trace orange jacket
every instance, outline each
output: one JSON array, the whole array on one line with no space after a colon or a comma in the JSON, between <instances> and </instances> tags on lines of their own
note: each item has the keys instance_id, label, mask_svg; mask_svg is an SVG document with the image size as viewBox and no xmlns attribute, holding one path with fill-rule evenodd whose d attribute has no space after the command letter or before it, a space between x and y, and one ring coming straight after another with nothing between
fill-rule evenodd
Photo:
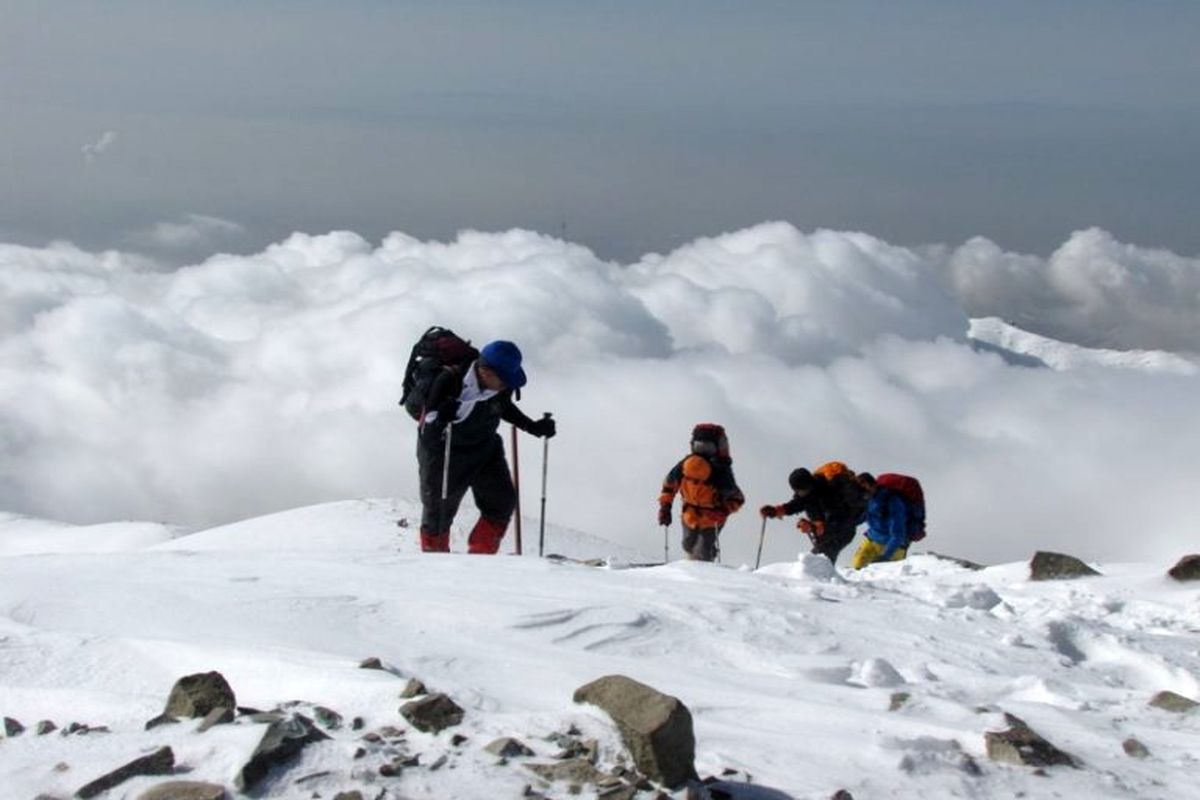
<instances>
[{"instance_id":1,"label":"orange jacket","mask_svg":"<svg viewBox=\"0 0 1200 800\"><path fill-rule=\"evenodd\" d=\"M730 514L738 510L744 503L744 496L737 484L729 460L719 458L712 460L700 455L693 454L686 457L672 468L664 481L659 499L661 505L668 506L672 504L677 493L681 495L683 504L682 521L685 526L694 529L705 529L721 526Z\"/></svg>"}]
</instances>

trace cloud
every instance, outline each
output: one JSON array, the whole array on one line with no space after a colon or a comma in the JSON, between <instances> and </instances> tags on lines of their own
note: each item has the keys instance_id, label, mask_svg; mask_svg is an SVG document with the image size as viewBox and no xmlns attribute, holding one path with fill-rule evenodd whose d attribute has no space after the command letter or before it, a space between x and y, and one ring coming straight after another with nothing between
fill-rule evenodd
<instances>
[{"instance_id":1,"label":"cloud","mask_svg":"<svg viewBox=\"0 0 1200 800\"><path fill-rule=\"evenodd\" d=\"M135 246L176 250L210 247L214 244L245 232L245 228L240 224L216 217L191 213L176 221L160 221L147 229L134 232L129 238L131 243Z\"/></svg>"},{"instance_id":2,"label":"cloud","mask_svg":"<svg viewBox=\"0 0 1200 800\"><path fill-rule=\"evenodd\" d=\"M662 535L653 518L661 478L683 452L692 423L717 420L730 431L737 475L753 506L786 499L789 470L835 458L867 471L902 471L922 477L930 499L930 548L985 560L1018 559L1039 548L1068 550L1087 558L1170 559L1189 546L1200 422L1194 414L1197 374L1111 368L1093 359L1074 359L1072 372L1021 366L971 346L968 318L1003 307L1023 312L1027 328L1054 326L1075 342L1088 338L1097 314L1129 341L1181 334L1200 300L1165 290L1190 285L1200 265L1184 257L1121 245L1100 231L1078 234L1047 262L1006 252L977 239L957 249L908 250L860 233L798 230L777 222L693 242L672 253L625 265L602 261L584 247L527 231L464 232L451 242L422 241L396 232L375 246L354 233L296 234L251 256L221 255L163 274L130 254L0 245L0 509L76 522L131 518L202 524L341 497L417 495L413 424L396 405L409 345L430 324L448 325L478 342L507 337L522 345L530 378L521 405L533 416L554 411L561 434L550 443L547 514L553 521L656 553ZM748 507L723 534L726 560L753 560L759 521ZM766 559L794 558L804 540L789 524L769 525ZM540 447L525 447L523 476L539 477ZM524 497L528 514L541 487L526 483ZM1166 324L1149 311L1158 303L1168 311Z\"/></svg>"},{"instance_id":3,"label":"cloud","mask_svg":"<svg viewBox=\"0 0 1200 800\"><path fill-rule=\"evenodd\" d=\"M96 142L90 144L86 144L81 147L81 151L84 156L86 164L91 165L97 156L107 151L117 139L117 132L109 130L104 132Z\"/></svg>"}]
</instances>

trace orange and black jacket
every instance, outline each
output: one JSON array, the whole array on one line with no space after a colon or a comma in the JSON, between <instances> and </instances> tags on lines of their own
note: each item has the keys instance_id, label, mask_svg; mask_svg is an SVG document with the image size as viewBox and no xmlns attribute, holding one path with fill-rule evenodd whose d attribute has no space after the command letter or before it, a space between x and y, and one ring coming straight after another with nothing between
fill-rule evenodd
<instances>
[{"instance_id":1,"label":"orange and black jacket","mask_svg":"<svg viewBox=\"0 0 1200 800\"><path fill-rule=\"evenodd\" d=\"M659 499L661 505L668 506L672 504L677 493L682 496L682 524L693 529L705 529L722 526L729 514L738 510L745 503L744 495L737 485L730 461L719 457L711 459L692 453L674 466L666 476Z\"/></svg>"}]
</instances>

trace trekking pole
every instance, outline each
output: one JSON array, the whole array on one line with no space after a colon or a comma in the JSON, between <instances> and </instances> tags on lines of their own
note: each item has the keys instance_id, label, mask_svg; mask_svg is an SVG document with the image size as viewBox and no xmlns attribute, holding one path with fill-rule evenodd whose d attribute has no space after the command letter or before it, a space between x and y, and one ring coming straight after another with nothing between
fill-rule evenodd
<instances>
[{"instance_id":1,"label":"trekking pole","mask_svg":"<svg viewBox=\"0 0 1200 800\"><path fill-rule=\"evenodd\" d=\"M453 424L452 422L445 427L445 438L441 492L438 515L438 529L437 534L445 533L449 539L448 525L445 520L446 506L448 495L448 484Z\"/></svg>"},{"instance_id":2,"label":"trekking pole","mask_svg":"<svg viewBox=\"0 0 1200 800\"><path fill-rule=\"evenodd\" d=\"M539 528L539 557L542 557L544 553L545 531L545 519L548 454L549 437L543 438L543 456L542 479L541 504L541 514ZM552 415L548 412L544 412L542 419L549 419Z\"/></svg>"},{"instance_id":3,"label":"trekking pole","mask_svg":"<svg viewBox=\"0 0 1200 800\"><path fill-rule=\"evenodd\" d=\"M515 554L519 556L522 552L522 527L520 493L519 459L518 442L518 430L514 424L511 431L511 438L513 462L512 474L515 496L514 514L515 518Z\"/></svg>"},{"instance_id":4,"label":"trekking pole","mask_svg":"<svg viewBox=\"0 0 1200 800\"><path fill-rule=\"evenodd\" d=\"M760 564L765 536L765 532L768 518L764 515L762 522L760 533L760 538L757 552L755 568L757 570Z\"/></svg>"},{"instance_id":5,"label":"trekking pole","mask_svg":"<svg viewBox=\"0 0 1200 800\"><path fill-rule=\"evenodd\" d=\"M663 525L664 535L664 564L669 561L669 525Z\"/></svg>"}]
</instances>

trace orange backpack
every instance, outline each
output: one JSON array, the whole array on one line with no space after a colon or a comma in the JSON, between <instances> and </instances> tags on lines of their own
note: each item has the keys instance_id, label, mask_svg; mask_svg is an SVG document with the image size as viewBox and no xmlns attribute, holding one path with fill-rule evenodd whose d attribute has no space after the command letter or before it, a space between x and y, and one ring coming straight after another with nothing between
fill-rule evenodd
<instances>
[{"instance_id":1,"label":"orange backpack","mask_svg":"<svg viewBox=\"0 0 1200 800\"><path fill-rule=\"evenodd\" d=\"M821 476L831 483L840 479L853 479L856 477L854 472L847 467L847 465L839 461L831 461L823 464L813 470L813 474Z\"/></svg>"}]
</instances>

